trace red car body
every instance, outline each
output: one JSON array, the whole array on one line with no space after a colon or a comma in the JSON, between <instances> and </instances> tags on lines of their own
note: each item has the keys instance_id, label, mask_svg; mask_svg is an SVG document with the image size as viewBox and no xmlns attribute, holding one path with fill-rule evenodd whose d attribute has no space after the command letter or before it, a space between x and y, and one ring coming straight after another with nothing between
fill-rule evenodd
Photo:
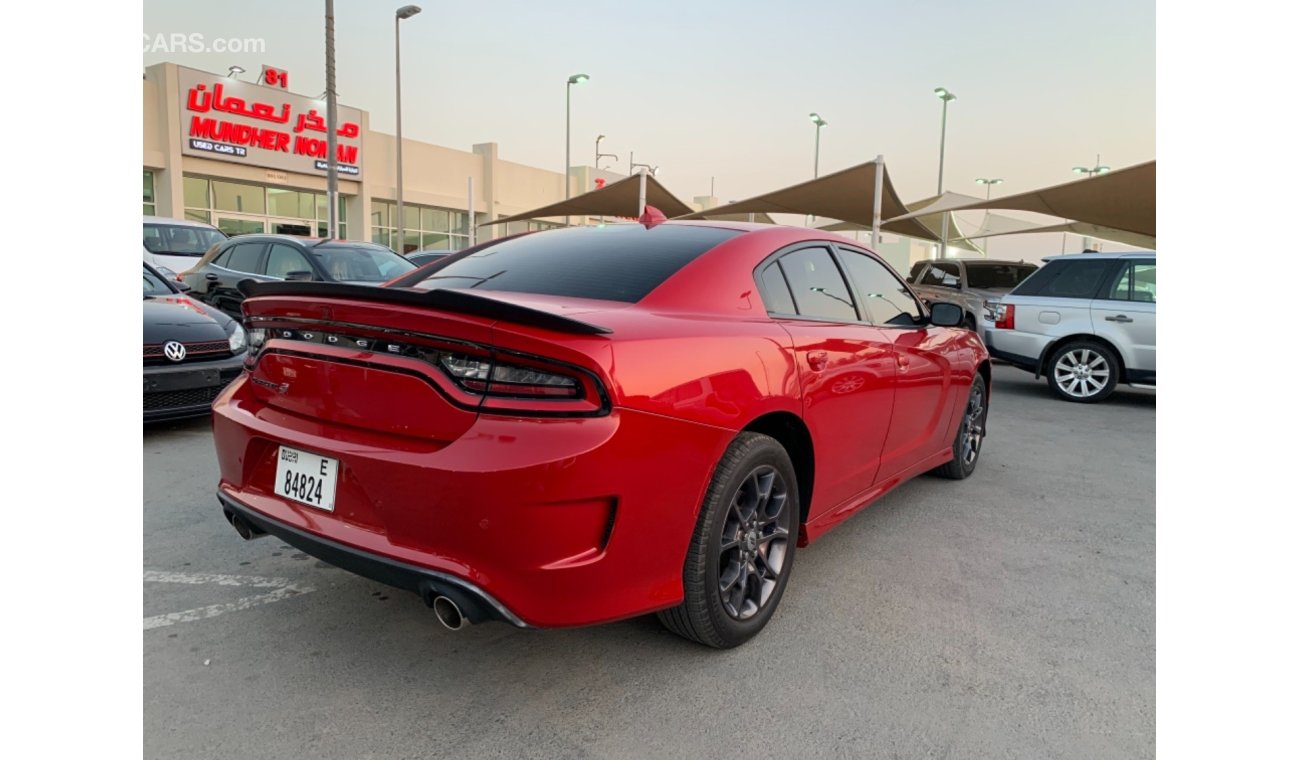
<instances>
[{"instance_id":1,"label":"red car body","mask_svg":"<svg viewBox=\"0 0 1300 760\"><path fill-rule=\"evenodd\" d=\"M448 264L440 260L401 280L364 292L306 282L254 288L244 304L247 325L267 332L244 373L214 404L214 433L221 475L218 494L228 514L253 533L272 532L335 564L427 596L455 589L472 609L467 616L538 627L594 624L670 608L683 600L683 561L712 472L738 431L763 431L784 443L797 470L802 507L797 545L803 546L899 484L953 459L953 441L976 374L988 379L988 353L974 332L929 324L893 327L768 315L755 270L775 254L805 245L842 247L866 255L856 242L812 230L764 225L671 222L655 228L704 227L731 231L731 236L688 262L635 302L478 290L445 291L437 305L410 283ZM522 366L564 373L580 382L579 398L523 400L475 396L431 363L412 357L411 349L483 351ZM276 457L281 444L339 460L335 511L327 512L275 495ZM600 233L559 229L535 237Z\"/></svg>"}]
</instances>

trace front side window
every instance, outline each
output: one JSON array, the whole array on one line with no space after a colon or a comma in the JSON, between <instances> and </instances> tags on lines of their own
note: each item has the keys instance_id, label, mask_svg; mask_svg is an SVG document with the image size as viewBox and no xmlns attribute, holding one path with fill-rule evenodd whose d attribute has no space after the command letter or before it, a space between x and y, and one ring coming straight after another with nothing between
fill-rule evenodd
<instances>
[{"instance_id":1,"label":"front side window","mask_svg":"<svg viewBox=\"0 0 1300 760\"><path fill-rule=\"evenodd\" d=\"M798 314L802 316L844 322L858 322L859 317L842 274L832 258L829 250L824 248L808 248L789 253L778 261L788 282Z\"/></svg>"},{"instance_id":2,"label":"front side window","mask_svg":"<svg viewBox=\"0 0 1300 760\"><path fill-rule=\"evenodd\" d=\"M932 286L960 289L960 277L958 265L951 263L932 263L921 284Z\"/></svg>"},{"instance_id":3,"label":"front side window","mask_svg":"<svg viewBox=\"0 0 1300 760\"><path fill-rule=\"evenodd\" d=\"M850 279L856 288L870 321L877 326L916 326L924 323L921 309L904 283L884 265L869 255L841 248L843 261Z\"/></svg>"},{"instance_id":4,"label":"front side window","mask_svg":"<svg viewBox=\"0 0 1300 760\"><path fill-rule=\"evenodd\" d=\"M267 257L265 271L266 275L284 279L291 272L302 271L313 272L310 264L301 252L292 246L278 243L271 246Z\"/></svg>"},{"instance_id":5,"label":"front side window","mask_svg":"<svg viewBox=\"0 0 1300 760\"><path fill-rule=\"evenodd\" d=\"M1108 300L1127 300L1151 303L1155 303L1155 262L1142 262L1126 264L1119 273L1107 296Z\"/></svg>"},{"instance_id":6,"label":"front side window","mask_svg":"<svg viewBox=\"0 0 1300 760\"><path fill-rule=\"evenodd\" d=\"M151 272L148 268L143 268L143 296L169 296L174 293L169 286L163 282L161 278Z\"/></svg>"}]
</instances>

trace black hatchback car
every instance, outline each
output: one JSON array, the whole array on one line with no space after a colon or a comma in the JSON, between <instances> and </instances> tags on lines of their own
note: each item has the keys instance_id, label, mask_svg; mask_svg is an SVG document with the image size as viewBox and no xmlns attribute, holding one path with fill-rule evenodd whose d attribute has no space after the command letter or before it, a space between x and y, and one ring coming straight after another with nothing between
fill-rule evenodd
<instances>
[{"instance_id":1,"label":"black hatchback car","mask_svg":"<svg viewBox=\"0 0 1300 760\"><path fill-rule=\"evenodd\" d=\"M210 249L195 266L181 275L181 279L191 290L191 295L239 319L243 297L237 283L247 279L258 281L308 280L366 285L378 285L414 269L415 265L385 246L370 243L324 239L306 239L283 235L252 234L234 237Z\"/></svg>"},{"instance_id":2,"label":"black hatchback car","mask_svg":"<svg viewBox=\"0 0 1300 760\"><path fill-rule=\"evenodd\" d=\"M146 262L143 266L143 418L147 421L205 415L209 413L213 401L224 387L242 372L247 336L240 324L219 310L193 300Z\"/></svg>"}]
</instances>

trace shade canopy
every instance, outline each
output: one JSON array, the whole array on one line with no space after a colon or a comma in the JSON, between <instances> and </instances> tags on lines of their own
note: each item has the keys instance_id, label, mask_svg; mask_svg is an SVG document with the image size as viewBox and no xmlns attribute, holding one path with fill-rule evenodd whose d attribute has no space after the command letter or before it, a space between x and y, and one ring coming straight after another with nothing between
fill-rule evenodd
<instances>
[{"instance_id":1,"label":"shade canopy","mask_svg":"<svg viewBox=\"0 0 1300 760\"><path fill-rule=\"evenodd\" d=\"M1156 249L1156 236L1149 236L1082 222L1066 222L1057 224L1041 225L1003 217L996 217L1021 226L985 224L977 232L966 235L972 239L981 239L1008 235L1042 233L1069 233L1136 246L1142 249Z\"/></svg>"},{"instance_id":2,"label":"shade canopy","mask_svg":"<svg viewBox=\"0 0 1300 760\"><path fill-rule=\"evenodd\" d=\"M873 161L757 196L698 212L686 214L683 218L717 218L722 215L756 213L784 213L819 216L860 224L869 229L872 223L877 167L883 172L881 207L881 220L903 216L909 212L893 187L884 164ZM939 236L919 222L911 219L902 219L891 232L931 240Z\"/></svg>"},{"instance_id":3,"label":"shade canopy","mask_svg":"<svg viewBox=\"0 0 1300 760\"><path fill-rule=\"evenodd\" d=\"M1140 235L1154 240L1156 235L1156 165L1153 161L1063 184L1010 196L964 204L942 201L889 220L900 221L943 212L980 209L1002 209L1028 211L1059 217L1078 223L1094 225L1114 231Z\"/></svg>"},{"instance_id":4,"label":"shade canopy","mask_svg":"<svg viewBox=\"0 0 1300 760\"><path fill-rule=\"evenodd\" d=\"M542 218L568 216L598 216L636 218L640 215L639 200L641 178L639 174L625 178L599 189L593 190L566 200L521 213L487 222L478 226L498 225L510 222ZM646 175L646 204L657 208L669 218L691 213L692 209L669 192L652 175Z\"/></svg>"}]
</instances>

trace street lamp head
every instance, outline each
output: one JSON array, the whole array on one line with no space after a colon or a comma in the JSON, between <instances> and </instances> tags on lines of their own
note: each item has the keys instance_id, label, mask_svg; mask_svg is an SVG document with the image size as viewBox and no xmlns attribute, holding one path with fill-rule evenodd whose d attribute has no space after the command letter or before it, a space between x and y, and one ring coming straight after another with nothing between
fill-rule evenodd
<instances>
[{"instance_id":1,"label":"street lamp head","mask_svg":"<svg viewBox=\"0 0 1300 760\"><path fill-rule=\"evenodd\" d=\"M406 5L396 10L395 16L399 20L407 19L421 12L422 10L419 6L413 5Z\"/></svg>"},{"instance_id":2,"label":"street lamp head","mask_svg":"<svg viewBox=\"0 0 1300 760\"><path fill-rule=\"evenodd\" d=\"M245 69L237 65L233 65L229 67L228 74L229 77L237 79L239 74L245 73Z\"/></svg>"},{"instance_id":3,"label":"street lamp head","mask_svg":"<svg viewBox=\"0 0 1300 760\"><path fill-rule=\"evenodd\" d=\"M1094 170L1098 173L1106 173L1110 171L1112 167L1106 166L1099 166Z\"/></svg>"},{"instance_id":4,"label":"street lamp head","mask_svg":"<svg viewBox=\"0 0 1300 760\"><path fill-rule=\"evenodd\" d=\"M940 99L946 102L947 101L955 100L956 96L945 88L941 87L936 87L934 92Z\"/></svg>"},{"instance_id":5,"label":"street lamp head","mask_svg":"<svg viewBox=\"0 0 1300 760\"><path fill-rule=\"evenodd\" d=\"M601 134L596 138L596 142L598 143L604 139L606 139L606 135Z\"/></svg>"},{"instance_id":6,"label":"street lamp head","mask_svg":"<svg viewBox=\"0 0 1300 760\"><path fill-rule=\"evenodd\" d=\"M987 178L978 178L975 180L977 184L986 185L994 185L1001 184L1004 180L1000 178L995 178L991 179Z\"/></svg>"},{"instance_id":7,"label":"street lamp head","mask_svg":"<svg viewBox=\"0 0 1300 760\"><path fill-rule=\"evenodd\" d=\"M576 74L568 77L568 84L570 85L583 83L588 81L590 77L586 74Z\"/></svg>"},{"instance_id":8,"label":"street lamp head","mask_svg":"<svg viewBox=\"0 0 1300 760\"><path fill-rule=\"evenodd\" d=\"M1072 169L1072 171L1077 174L1081 174L1088 173L1090 170L1084 167L1077 166Z\"/></svg>"},{"instance_id":9,"label":"street lamp head","mask_svg":"<svg viewBox=\"0 0 1300 760\"><path fill-rule=\"evenodd\" d=\"M818 128L823 127L828 125L828 122L823 119L820 115L814 112L809 114L811 120Z\"/></svg>"}]
</instances>

